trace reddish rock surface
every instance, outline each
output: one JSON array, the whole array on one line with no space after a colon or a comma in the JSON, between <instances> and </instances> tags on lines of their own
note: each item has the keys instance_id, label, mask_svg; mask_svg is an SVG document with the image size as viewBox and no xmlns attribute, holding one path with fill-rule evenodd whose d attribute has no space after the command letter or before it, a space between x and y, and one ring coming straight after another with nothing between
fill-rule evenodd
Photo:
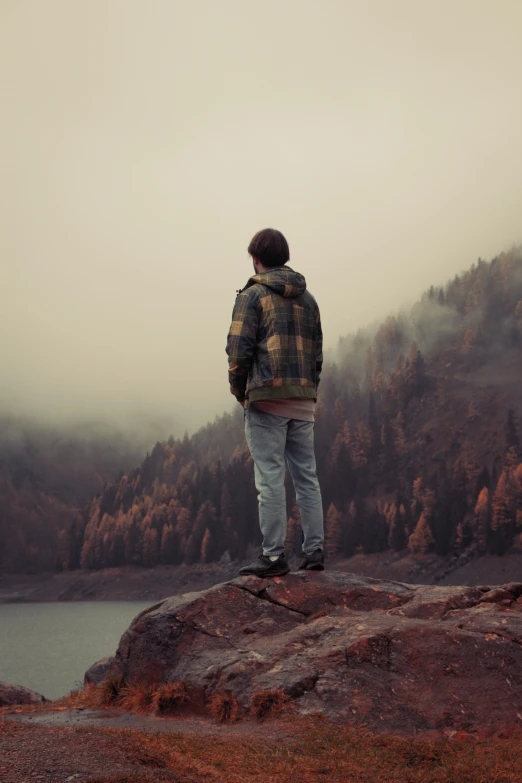
<instances>
[{"instance_id":1,"label":"reddish rock surface","mask_svg":"<svg viewBox=\"0 0 522 783\"><path fill-rule=\"evenodd\" d=\"M283 688L302 713L319 712L334 720L364 722L372 730L410 733L433 729L496 729L515 724L522 725L522 582L498 586L450 587L405 584L337 572L305 572L274 579L241 577L201 592L171 597L140 613L123 636L109 670L133 682L147 683L184 680L195 704L203 704L215 690L230 689L246 708L254 691Z\"/></svg>"},{"instance_id":2,"label":"reddish rock surface","mask_svg":"<svg viewBox=\"0 0 522 783\"><path fill-rule=\"evenodd\" d=\"M39 704L48 701L44 696L22 686L10 684L0 681L0 706L8 706L18 704Z\"/></svg>"},{"instance_id":3,"label":"reddish rock surface","mask_svg":"<svg viewBox=\"0 0 522 783\"><path fill-rule=\"evenodd\" d=\"M108 657L104 657L95 663L85 672L84 679L84 685L101 683L107 676L114 658Z\"/></svg>"}]
</instances>

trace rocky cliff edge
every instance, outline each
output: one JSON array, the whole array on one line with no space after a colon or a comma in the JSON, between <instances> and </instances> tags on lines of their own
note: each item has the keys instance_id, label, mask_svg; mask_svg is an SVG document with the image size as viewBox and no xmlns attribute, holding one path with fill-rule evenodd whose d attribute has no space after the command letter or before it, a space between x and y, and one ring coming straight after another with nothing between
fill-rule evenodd
<instances>
[{"instance_id":1,"label":"rocky cliff edge","mask_svg":"<svg viewBox=\"0 0 522 783\"><path fill-rule=\"evenodd\" d=\"M216 691L229 690L246 709L253 694L263 690L283 689L301 714L319 713L334 721L365 723L371 730L410 733L433 729L492 730L512 724L522 725L522 581L498 586L483 585L471 587L414 585L337 572L303 572L273 579L240 577L203 591L168 598L138 614L122 637L115 656L86 672L86 681L100 680L110 674L143 685L183 681L195 708L203 706Z\"/></svg>"}]
</instances>

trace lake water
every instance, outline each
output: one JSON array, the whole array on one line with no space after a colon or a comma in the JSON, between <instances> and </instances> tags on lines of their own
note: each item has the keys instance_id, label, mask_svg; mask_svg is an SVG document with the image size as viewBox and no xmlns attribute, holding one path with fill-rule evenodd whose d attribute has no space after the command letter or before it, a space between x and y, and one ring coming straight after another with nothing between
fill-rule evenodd
<instances>
[{"instance_id":1,"label":"lake water","mask_svg":"<svg viewBox=\"0 0 522 783\"><path fill-rule=\"evenodd\" d=\"M0 604L0 680L30 688L50 699L61 697L82 684L85 671L100 658L114 654L122 635L137 614L154 603L138 601L107 601L105 602L31 603Z\"/></svg>"}]
</instances>

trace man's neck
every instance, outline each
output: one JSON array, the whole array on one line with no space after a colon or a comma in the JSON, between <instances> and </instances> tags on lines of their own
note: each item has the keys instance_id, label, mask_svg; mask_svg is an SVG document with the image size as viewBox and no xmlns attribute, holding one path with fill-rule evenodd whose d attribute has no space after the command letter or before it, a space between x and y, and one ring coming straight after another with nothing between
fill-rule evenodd
<instances>
[{"instance_id":1,"label":"man's neck","mask_svg":"<svg viewBox=\"0 0 522 783\"><path fill-rule=\"evenodd\" d=\"M268 267L270 268L264 267L260 262L255 272L255 274L260 274L265 273L271 271L272 268Z\"/></svg>"}]
</instances>

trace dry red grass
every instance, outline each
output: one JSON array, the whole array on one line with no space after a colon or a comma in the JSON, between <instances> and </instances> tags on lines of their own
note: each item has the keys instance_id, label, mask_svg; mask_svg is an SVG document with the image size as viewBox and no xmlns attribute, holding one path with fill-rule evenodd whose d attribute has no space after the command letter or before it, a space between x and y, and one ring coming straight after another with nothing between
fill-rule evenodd
<instances>
[{"instance_id":1,"label":"dry red grass","mask_svg":"<svg viewBox=\"0 0 522 783\"><path fill-rule=\"evenodd\" d=\"M361 726L340 727L318 718L300 720L296 740L288 742L278 742L276 732L272 743L256 739L254 729L248 738L209 737L150 735L145 739L135 736L129 739L128 753L153 753L155 759L165 759L164 771L177 770L181 779L235 783L293 783L297 780L310 783L325 779L330 783L457 783L522 783L522 739L493 739L478 741L467 736L441 737L434 739L408 738L385 735L375 736Z\"/></svg>"},{"instance_id":2,"label":"dry red grass","mask_svg":"<svg viewBox=\"0 0 522 783\"><path fill-rule=\"evenodd\" d=\"M152 714L156 689L152 686L145 686L131 684L122 686L117 695L112 700L112 704L125 711L143 715Z\"/></svg>"},{"instance_id":3,"label":"dry red grass","mask_svg":"<svg viewBox=\"0 0 522 783\"><path fill-rule=\"evenodd\" d=\"M261 720L269 716L276 717L280 717L283 713L291 708L291 699L280 689L275 690L265 690L254 693L251 699L250 706L250 714Z\"/></svg>"},{"instance_id":4,"label":"dry red grass","mask_svg":"<svg viewBox=\"0 0 522 783\"><path fill-rule=\"evenodd\" d=\"M0 779L5 783L21 783L38 775L49 783L64 780L79 770L83 773L76 783L247 783L316 783L320 780L337 783L522 783L522 732L514 727L503 732L503 736L470 736L462 732L449 736L411 737L373 734L362 725L336 726L321 718L300 718L294 716L268 722L269 734L260 735L257 723L241 723L245 731L239 735L222 727L213 735L198 733L198 721L190 732L177 732L172 722L172 732L154 734L142 731L108 729L96 726L77 728L51 728L9 723L0 719Z\"/></svg>"},{"instance_id":5,"label":"dry red grass","mask_svg":"<svg viewBox=\"0 0 522 783\"><path fill-rule=\"evenodd\" d=\"M179 681L174 683L163 683L155 690L152 702L152 709L155 715L161 715L175 713L178 709L189 701L189 697L185 688L184 682Z\"/></svg>"},{"instance_id":6,"label":"dry red grass","mask_svg":"<svg viewBox=\"0 0 522 783\"><path fill-rule=\"evenodd\" d=\"M217 721L224 723L237 721L240 716L240 707L233 693L229 690L222 690L214 693L210 699L207 706L209 712Z\"/></svg>"},{"instance_id":7,"label":"dry red grass","mask_svg":"<svg viewBox=\"0 0 522 783\"><path fill-rule=\"evenodd\" d=\"M189 698L183 682L165 683L158 685L145 686L140 684L126 683L123 679L114 677L105 679L101 684L88 684L81 690L72 692L61 699L57 700L52 704L60 707L75 708L83 707L88 708L110 707L120 709L124 711L144 715L163 715L175 713L179 708L187 703Z\"/></svg>"}]
</instances>

